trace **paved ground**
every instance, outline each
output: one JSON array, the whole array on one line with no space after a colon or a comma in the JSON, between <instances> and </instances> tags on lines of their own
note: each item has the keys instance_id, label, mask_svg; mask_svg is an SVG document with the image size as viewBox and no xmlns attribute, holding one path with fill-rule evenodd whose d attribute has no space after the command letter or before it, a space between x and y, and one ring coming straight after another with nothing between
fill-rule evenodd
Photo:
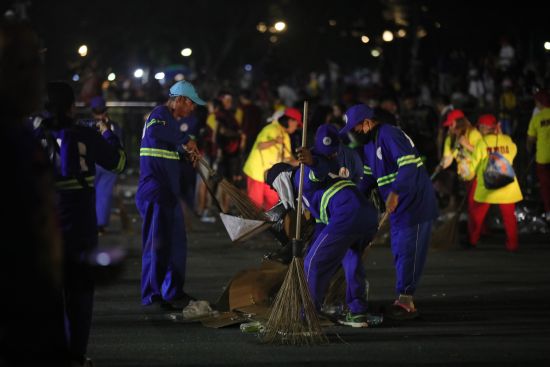
<instances>
[{"instance_id":1,"label":"paved ground","mask_svg":"<svg viewBox=\"0 0 550 367\"><path fill-rule=\"evenodd\" d=\"M384 323L380 328L358 329L331 326L328 331L331 344L317 347L291 347L264 345L252 334L242 334L237 326L217 330L205 328L199 324L182 324L167 320L162 313L144 312L139 302L140 250L139 224L137 219L133 224L133 234L122 234L116 221L112 232L100 239L103 246L121 244L129 250L123 274L111 285L98 288L89 351L97 366L278 365L292 366L315 365L360 365L364 366L439 365L453 366L472 365L532 365L549 366L550 359L550 236L522 236L519 253L511 254L504 251L503 234L497 233L482 241L478 250L468 251L457 249L445 251L431 251L424 277L415 300L421 312L421 319L400 324ZM221 224L203 224L193 219L193 229L189 234L189 249L187 291L196 297L215 302L232 275L244 268L258 266L263 253L276 246L266 236L239 246L231 244ZM373 311L393 298L393 270L389 247L374 247L369 257L367 267L370 286L370 301Z\"/></svg>"}]
</instances>

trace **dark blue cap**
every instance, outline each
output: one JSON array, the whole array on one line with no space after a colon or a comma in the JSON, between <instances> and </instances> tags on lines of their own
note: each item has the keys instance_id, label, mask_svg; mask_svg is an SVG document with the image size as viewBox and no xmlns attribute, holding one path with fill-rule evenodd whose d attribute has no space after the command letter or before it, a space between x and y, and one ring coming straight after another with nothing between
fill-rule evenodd
<instances>
[{"instance_id":1,"label":"dark blue cap","mask_svg":"<svg viewBox=\"0 0 550 367\"><path fill-rule=\"evenodd\" d=\"M339 132L341 134L345 134L351 130L360 123L361 123L366 119L372 119L374 116L374 110L368 106L364 104L359 104L351 107L347 110L343 118L346 124Z\"/></svg>"},{"instance_id":2,"label":"dark blue cap","mask_svg":"<svg viewBox=\"0 0 550 367\"><path fill-rule=\"evenodd\" d=\"M315 151L326 156L330 156L337 151L339 146L340 140L338 135L339 133L337 129L334 125L330 124L323 124L317 129L315 137Z\"/></svg>"}]
</instances>

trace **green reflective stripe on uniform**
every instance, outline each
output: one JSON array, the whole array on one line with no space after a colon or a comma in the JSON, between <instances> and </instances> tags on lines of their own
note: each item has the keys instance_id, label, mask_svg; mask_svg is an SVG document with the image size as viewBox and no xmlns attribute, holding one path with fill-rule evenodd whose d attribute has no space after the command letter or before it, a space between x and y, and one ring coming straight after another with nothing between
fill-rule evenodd
<instances>
[{"instance_id":1,"label":"green reflective stripe on uniform","mask_svg":"<svg viewBox=\"0 0 550 367\"><path fill-rule=\"evenodd\" d=\"M120 157L116 168L111 171L115 173L120 173L124 170L126 163L126 155L124 151L120 149L119 148L119 153Z\"/></svg>"},{"instance_id":2,"label":"green reflective stripe on uniform","mask_svg":"<svg viewBox=\"0 0 550 367\"><path fill-rule=\"evenodd\" d=\"M378 186L383 186L392 182L395 181L397 174L397 172L391 174L378 178L377 181Z\"/></svg>"},{"instance_id":3,"label":"green reflective stripe on uniform","mask_svg":"<svg viewBox=\"0 0 550 367\"><path fill-rule=\"evenodd\" d=\"M149 128L151 125L159 123L157 124L160 124L165 125L166 123L166 122L162 120L153 119L151 120L146 124L146 128Z\"/></svg>"},{"instance_id":4,"label":"green reflective stripe on uniform","mask_svg":"<svg viewBox=\"0 0 550 367\"><path fill-rule=\"evenodd\" d=\"M177 152L160 149L152 148L141 148L140 151L140 156L147 156L161 158L177 160L179 160L179 156Z\"/></svg>"},{"instance_id":5,"label":"green reflective stripe on uniform","mask_svg":"<svg viewBox=\"0 0 550 367\"><path fill-rule=\"evenodd\" d=\"M68 180L59 181L55 182L55 188L59 190L65 190L82 189L84 188L78 179L70 179ZM94 187L95 176L88 176L84 178L89 188L90 187Z\"/></svg>"},{"instance_id":6,"label":"green reflective stripe on uniform","mask_svg":"<svg viewBox=\"0 0 550 367\"><path fill-rule=\"evenodd\" d=\"M372 170L369 166L365 165L363 167L363 173L367 175L372 175Z\"/></svg>"},{"instance_id":7,"label":"green reflective stripe on uniform","mask_svg":"<svg viewBox=\"0 0 550 367\"><path fill-rule=\"evenodd\" d=\"M407 155L403 156L397 159L397 163L399 166L399 163L405 160L413 159L416 158L415 155Z\"/></svg>"},{"instance_id":8,"label":"green reflective stripe on uniform","mask_svg":"<svg viewBox=\"0 0 550 367\"><path fill-rule=\"evenodd\" d=\"M423 165L423 162L418 162L417 165L417 167L419 167Z\"/></svg>"},{"instance_id":9,"label":"green reflective stripe on uniform","mask_svg":"<svg viewBox=\"0 0 550 367\"><path fill-rule=\"evenodd\" d=\"M319 219L315 218L315 222L318 223L324 223Z\"/></svg>"},{"instance_id":10,"label":"green reflective stripe on uniform","mask_svg":"<svg viewBox=\"0 0 550 367\"><path fill-rule=\"evenodd\" d=\"M408 164L417 164L418 162L422 162L422 160L420 157L416 157L413 155L407 155L409 156L400 157L397 161L398 167L401 167Z\"/></svg>"},{"instance_id":11,"label":"green reflective stripe on uniform","mask_svg":"<svg viewBox=\"0 0 550 367\"><path fill-rule=\"evenodd\" d=\"M311 170L310 169L308 177L310 181L315 182L319 182L320 180L316 178L316 177L313 171Z\"/></svg>"},{"instance_id":12,"label":"green reflective stripe on uniform","mask_svg":"<svg viewBox=\"0 0 550 367\"><path fill-rule=\"evenodd\" d=\"M337 182L324 192L321 199L320 210L320 219L321 223L328 224L328 215L327 210L328 204L331 198L339 191L345 187L351 186L355 186L354 182L347 180Z\"/></svg>"}]
</instances>

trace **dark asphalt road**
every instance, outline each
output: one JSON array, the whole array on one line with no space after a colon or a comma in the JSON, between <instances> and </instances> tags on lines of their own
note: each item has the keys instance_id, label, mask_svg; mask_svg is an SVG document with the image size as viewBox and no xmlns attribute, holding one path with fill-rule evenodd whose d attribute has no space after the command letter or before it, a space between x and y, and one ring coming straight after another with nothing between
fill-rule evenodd
<instances>
[{"instance_id":1,"label":"dark asphalt road","mask_svg":"<svg viewBox=\"0 0 550 367\"><path fill-rule=\"evenodd\" d=\"M310 347L292 347L264 345L252 334L243 334L237 326L220 329L205 328L200 323L184 324L167 320L163 313L145 312L139 303L140 252L139 221L135 221L134 235L123 235L118 231L116 222L112 233L101 238L102 245L121 244L130 250L124 273L111 285L98 288L89 351L97 366L209 366L282 365L286 366L357 365L367 366L436 365L454 366L473 365L503 366L550 365L550 237L541 235L520 237L520 253L511 254L504 251L504 235L497 233L482 241L478 250L468 251L458 249L430 252L424 276L415 301L421 313L420 319L400 324L385 323L378 328L358 329L337 326L326 329L331 341L329 345ZM242 245L232 245L220 224L203 224L194 219L193 229L189 234L189 251L186 291L196 297L215 302L232 276L241 269L258 266L263 253L276 246L267 236ZM391 255L388 247L374 247L369 256L367 266L370 289L371 310L375 310L392 300L394 279Z\"/></svg>"}]
</instances>

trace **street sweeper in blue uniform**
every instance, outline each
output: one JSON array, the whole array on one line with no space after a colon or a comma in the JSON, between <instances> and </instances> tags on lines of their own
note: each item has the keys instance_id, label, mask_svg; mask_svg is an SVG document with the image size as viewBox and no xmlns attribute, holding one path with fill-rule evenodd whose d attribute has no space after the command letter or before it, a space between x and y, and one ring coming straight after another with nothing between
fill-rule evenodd
<instances>
[{"instance_id":1,"label":"street sweeper in blue uniform","mask_svg":"<svg viewBox=\"0 0 550 367\"><path fill-rule=\"evenodd\" d=\"M350 107L346 112L344 117L346 124L339 133L346 134L353 130L354 133L363 135L364 144L362 148L364 167L364 175L361 185L363 193L367 193L377 186L385 204L386 212L390 214L391 234L391 245L397 277L396 286L398 297L392 305L386 309L385 317L396 320L405 320L417 317L418 313L413 301L413 296L417 288L425 264L431 233L432 224L438 213L437 203L430 179L412 140L400 129L391 125L377 122L373 109L365 105L361 104Z\"/></svg>"},{"instance_id":2,"label":"street sweeper in blue uniform","mask_svg":"<svg viewBox=\"0 0 550 367\"><path fill-rule=\"evenodd\" d=\"M299 160L305 164L304 184L302 201L316 221L316 230L304 260L304 269L308 287L317 310L320 310L331 279L340 265L343 267L347 284L346 301L350 312L337 321L343 324L355 327L368 327L367 303L365 297L365 270L361 260L363 252L377 230L377 211L359 191L356 185L352 181L330 173L338 150L339 142L337 135L332 135L326 130L320 130L316 135L315 154L305 148L300 148L298 152ZM284 163L278 163L267 172L267 183L278 192L282 202L293 208L299 185L299 171Z\"/></svg>"},{"instance_id":3,"label":"street sweeper in blue uniform","mask_svg":"<svg viewBox=\"0 0 550 367\"><path fill-rule=\"evenodd\" d=\"M186 81L179 81L170 88L169 100L165 105L157 106L151 113L144 125L140 153L140 175L136 199L137 207L143 220L142 239L142 264L141 297L142 305L147 306L156 303L166 309L183 308L191 299L183 290L185 280L187 247L186 235L180 198L180 153L186 153L193 159L198 156L196 144L185 131L181 131L178 119L188 116L197 106L206 104L197 94L192 84Z\"/></svg>"},{"instance_id":4,"label":"street sweeper in blue uniform","mask_svg":"<svg viewBox=\"0 0 550 367\"><path fill-rule=\"evenodd\" d=\"M87 360L85 356L92 319L94 288L94 279L90 256L97 247L98 241L94 179L96 164L115 173L121 173L126 164L126 156L116 135L102 122L98 122L96 126L80 126L73 116L75 97L70 85L63 82L49 82L47 86L47 99L46 107L49 117L42 121L34 133L42 142L54 169L56 196L56 207L63 237L64 257L64 279L63 283L65 306L66 331L68 337L71 359L81 365Z\"/></svg>"}]
</instances>

